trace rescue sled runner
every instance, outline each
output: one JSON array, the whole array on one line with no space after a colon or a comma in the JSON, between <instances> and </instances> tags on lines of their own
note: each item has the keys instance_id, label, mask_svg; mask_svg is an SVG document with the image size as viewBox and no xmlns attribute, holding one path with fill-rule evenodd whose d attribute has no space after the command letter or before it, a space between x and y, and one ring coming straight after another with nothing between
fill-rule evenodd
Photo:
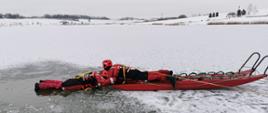
<instances>
[{"instance_id":1,"label":"rescue sled runner","mask_svg":"<svg viewBox=\"0 0 268 113\"><path fill-rule=\"evenodd\" d=\"M268 66L264 70L263 74L256 74L254 73L262 63L268 56L268 55L263 57L264 58L260 59L261 57L260 53L256 52L253 52L248 58L240 68L237 72L228 72L218 71L220 72L197 73L193 72L189 74L185 73L178 74L174 74L173 76L176 80L176 82L175 86L171 84L169 80L155 81L145 82L147 81L141 81L127 80L125 84L118 84L112 85L113 90L114 89L132 91L146 91L169 90L190 90L207 89L211 89L228 88L248 83L261 79L268 76L267 74ZM83 83L85 84L79 84L71 86L54 88L54 89L58 90L69 91L90 89L94 88L92 84ZM40 81L40 82L35 84L35 89L37 92L40 91L47 89L45 88L40 88L39 85L43 83L41 82L51 81L51 80L44 80L45 81ZM254 62L250 69L245 69L245 66L249 64L249 60L250 61ZM52 80L56 82L57 83L61 85L62 81Z\"/></svg>"}]
</instances>

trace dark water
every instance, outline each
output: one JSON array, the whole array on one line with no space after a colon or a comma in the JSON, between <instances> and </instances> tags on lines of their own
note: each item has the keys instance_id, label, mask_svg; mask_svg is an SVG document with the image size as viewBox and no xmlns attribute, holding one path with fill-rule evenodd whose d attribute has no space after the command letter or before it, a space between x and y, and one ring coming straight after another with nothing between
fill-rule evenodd
<instances>
[{"instance_id":1,"label":"dark water","mask_svg":"<svg viewBox=\"0 0 268 113\"><path fill-rule=\"evenodd\" d=\"M34 91L34 83L41 79L55 79L64 80L71 77L80 72L87 70L98 70L98 68L86 68L76 65L62 62L54 61L49 61L45 62L42 62L27 64L21 66L5 69L0 70L0 88L1 92L0 97L0 113L60 113L125 113L129 112L134 113L152 112L150 113L158 112L158 109L152 109L146 105L141 103L137 99L129 97L123 95L121 91L113 91L106 89L99 91L94 92L90 91L82 92L78 92L72 93L66 97L62 96L37 96Z\"/></svg>"}]
</instances>

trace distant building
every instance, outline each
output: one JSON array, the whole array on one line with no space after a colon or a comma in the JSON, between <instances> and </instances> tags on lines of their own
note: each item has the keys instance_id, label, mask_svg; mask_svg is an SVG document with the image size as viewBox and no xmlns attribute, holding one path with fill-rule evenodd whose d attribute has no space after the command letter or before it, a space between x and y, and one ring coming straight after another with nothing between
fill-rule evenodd
<instances>
[{"instance_id":1,"label":"distant building","mask_svg":"<svg viewBox=\"0 0 268 113\"><path fill-rule=\"evenodd\" d=\"M216 12L216 15L214 16L218 17L219 16L219 12Z\"/></svg>"},{"instance_id":2,"label":"distant building","mask_svg":"<svg viewBox=\"0 0 268 113\"><path fill-rule=\"evenodd\" d=\"M242 12L239 8L237 11L237 17L238 17L242 16Z\"/></svg>"},{"instance_id":3,"label":"distant building","mask_svg":"<svg viewBox=\"0 0 268 113\"><path fill-rule=\"evenodd\" d=\"M217 17L219 16L219 12L212 12L214 13L209 13L209 18L216 17Z\"/></svg>"},{"instance_id":4,"label":"distant building","mask_svg":"<svg viewBox=\"0 0 268 113\"><path fill-rule=\"evenodd\" d=\"M246 13L247 13L245 9L244 8L241 12L241 15L246 15Z\"/></svg>"},{"instance_id":5,"label":"distant building","mask_svg":"<svg viewBox=\"0 0 268 113\"><path fill-rule=\"evenodd\" d=\"M212 13L209 13L209 18L213 17L212 16Z\"/></svg>"}]
</instances>

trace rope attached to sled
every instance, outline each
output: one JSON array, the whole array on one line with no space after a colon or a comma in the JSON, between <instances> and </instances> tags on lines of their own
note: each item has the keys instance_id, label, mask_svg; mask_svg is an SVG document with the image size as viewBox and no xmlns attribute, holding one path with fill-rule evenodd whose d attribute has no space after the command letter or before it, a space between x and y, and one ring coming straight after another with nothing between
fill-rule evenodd
<instances>
[{"instance_id":1,"label":"rope attached to sled","mask_svg":"<svg viewBox=\"0 0 268 113\"><path fill-rule=\"evenodd\" d=\"M263 96L268 97L268 93L261 93L251 89L241 89L234 87L227 86L213 83L202 81L195 80L191 79L183 78L178 78L182 80L187 80L195 82L202 83L206 85L211 85L223 88L231 89L235 89L242 92L252 92L258 95L259 95Z\"/></svg>"}]
</instances>

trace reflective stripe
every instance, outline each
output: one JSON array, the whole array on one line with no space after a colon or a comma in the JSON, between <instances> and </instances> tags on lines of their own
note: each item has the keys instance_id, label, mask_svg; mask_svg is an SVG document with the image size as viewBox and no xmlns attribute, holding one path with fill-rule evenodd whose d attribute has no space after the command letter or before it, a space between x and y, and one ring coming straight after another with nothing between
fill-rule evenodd
<instances>
[{"instance_id":1,"label":"reflective stripe","mask_svg":"<svg viewBox=\"0 0 268 113\"><path fill-rule=\"evenodd\" d=\"M114 82L113 78L110 78L111 84L114 84Z\"/></svg>"}]
</instances>

